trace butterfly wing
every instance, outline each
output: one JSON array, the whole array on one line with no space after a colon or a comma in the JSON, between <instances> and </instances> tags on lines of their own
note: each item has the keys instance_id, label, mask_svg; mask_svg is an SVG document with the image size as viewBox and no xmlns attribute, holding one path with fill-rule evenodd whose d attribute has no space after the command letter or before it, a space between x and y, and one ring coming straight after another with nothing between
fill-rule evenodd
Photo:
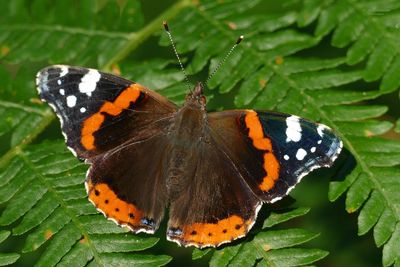
<instances>
[{"instance_id":1,"label":"butterfly wing","mask_svg":"<svg viewBox=\"0 0 400 267\"><path fill-rule=\"evenodd\" d=\"M167 239L176 242L180 245L189 246L195 246L200 248L212 246L214 247L241 237L245 236L253 225L258 211L261 206L261 202L248 186L230 159L219 147L213 138L207 137L206 141L188 153L193 157L185 160L192 160L187 165L192 167L187 169L184 175L190 177L190 182L177 188L175 194L171 196L170 210L167 234Z\"/></svg>"},{"instance_id":2,"label":"butterfly wing","mask_svg":"<svg viewBox=\"0 0 400 267\"><path fill-rule=\"evenodd\" d=\"M219 144L236 165L240 173L252 190L261 199L266 202L274 202L287 195L290 191L303 177L316 168L331 166L339 154L342 148L342 142L332 130L325 125L312 122L292 115L274 112L258 112L253 110L217 112L209 114L209 120L210 126Z\"/></svg>"},{"instance_id":3,"label":"butterfly wing","mask_svg":"<svg viewBox=\"0 0 400 267\"><path fill-rule=\"evenodd\" d=\"M153 233L158 227L163 216L167 201L167 195L165 181L165 161L170 150L165 134L161 133L145 140L131 142L97 157L93 162L87 176L86 186L90 201L108 218L110 218L120 225L126 225L134 232L142 232Z\"/></svg>"},{"instance_id":4,"label":"butterfly wing","mask_svg":"<svg viewBox=\"0 0 400 267\"><path fill-rule=\"evenodd\" d=\"M61 65L56 65L43 69L38 73L36 82L41 99L49 103L60 119L63 133L67 144L74 154L92 164L86 179L86 188L91 202L110 219L127 226L133 231L138 232L142 231L153 232L161 219L167 201L165 193L166 189L160 172L163 164L162 160L168 150L165 137L165 132L170 123L170 119L176 110L176 106L160 95L140 85L116 76L91 69Z\"/></svg>"},{"instance_id":5,"label":"butterfly wing","mask_svg":"<svg viewBox=\"0 0 400 267\"><path fill-rule=\"evenodd\" d=\"M134 138L139 139L146 139L154 134L152 123L161 119L169 117L176 110L176 106L160 95L138 84L114 75L101 72L97 70L63 65L53 65L42 70L38 73L36 82L41 99L49 103L60 119L63 133L66 138L67 145L73 153L80 158L87 159L103 153Z\"/></svg>"},{"instance_id":6,"label":"butterfly wing","mask_svg":"<svg viewBox=\"0 0 400 267\"><path fill-rule=\"evenodd\" d=\"M339 154L342 146L341 141L328 127L305 120L298 117L280 113L270 112L258 112L251 110L237 110L212 113L208 114L208 128L200 146L196 147L187 154L196 155L190 158L191 162L186 166L192 166L183 175L188 176L193 172L193 179L176 193L176 198L171 200L170 217L168 225L167 238L181 245L198 247L217 246L243 236L248 232L256 220L257 212L263 202L274 202L286 195L303 177L312 170L323 166L330 166Z\"/></svg>"}]
</instances>

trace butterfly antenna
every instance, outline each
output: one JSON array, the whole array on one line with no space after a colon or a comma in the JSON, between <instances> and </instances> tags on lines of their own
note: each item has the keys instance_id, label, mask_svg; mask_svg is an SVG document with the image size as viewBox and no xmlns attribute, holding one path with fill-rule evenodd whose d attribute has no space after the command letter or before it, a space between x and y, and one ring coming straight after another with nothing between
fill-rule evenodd
<instances>
[{"instance_id":1,"label":"butterfly antenna","mask_svg":"<svg viewBox=\"0 0 400 267\"><path fill-rule=\"evenodd\" d=\"M225 62L235 49L240 43L244 38L244 37L242 34L237 40L235 44L233 46L227 53L224 58L220 61L216 67L209 76L206 81L205 83L206 85L209 81L215 74L218 70Z\"/></svg>"},{"instance_id":2,"label":"butterfly antenna","mask_svg":"<svg viewBox=\"0 0 400 267\"><path fill-rule=\"evenodd\" d=\"M187 74L184 68L178 53L174 42L172 36L171 31L170 33L169 27L167 23L167 21L163 21L163 25L166 32L168 36L173 49L176 57L179 63L181 69L185 77L186 82L188 87L190 91L192 90L192 86L190 82Z\"/></svg>"}]
</instances>

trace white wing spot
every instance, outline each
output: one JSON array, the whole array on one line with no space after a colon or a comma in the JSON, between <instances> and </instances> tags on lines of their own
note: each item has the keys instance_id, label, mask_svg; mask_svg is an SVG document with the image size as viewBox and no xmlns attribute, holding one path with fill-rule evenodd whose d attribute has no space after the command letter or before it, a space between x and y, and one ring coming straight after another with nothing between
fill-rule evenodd
<instances>
[{"instance_id":1,"label":"white wing spot","mask_svg":"<svg viewBox=\"0 0 400 267\"><path fill-rule=\"evenodd\" d=\"M65 90L64 89L60 89L59 92L61 95L65 95Z\"/></svg>"},{"instance_id":2,"label":"white wing spot","mask_svg":"<svg viewBox=\"0 0 400 267\"><path fill-rule=\"evenodd\" d=\"M307 154L307 152L303 149L301 148L297 150L296 157L298 160L303 160L304 158Z\"/></svg>"},{"instance_id":3,"label":"white wing spot","mask_svg":"<svg viewBox=\"0 0 400 267\"><path fill-rule=\"evenodd\" d=\"M291 159L290 158L288 155L284 155L284 159L287 160Z\"/></svg>"},{"instance_id":4,"label":"white wing spot","mask_svg":"<svg viewBox=\"0 0 400 267\"><path fill-rule=\"evenodd\" d=\"M101 77L101 74L96 70L90 69L88 73L83 76L80 83L79 84L79 91L86 94L90 97L93 91L95 91L97 84Z\"/></svg>"},{"instance_id":5,"label":"white wing spot","mask_svg":"<svg viewBox=\"0 0 400 267\"><path fill-rule=\"evenodd\" d=\"M66 98L67 102L67 106L70 107L74 107L76 104L77 99L76 96L72 95L71 95Z\"/></svg>"},{"instance_id":6,"label":"white wing spot","mask_svg":"<svg viewBox=\"0 0 400 267\"><path fill-rule=\"evenodd\" d=\"M64 66L61 66L60 69L61 69L60 76L61 77L65 76L68 72L68 67Z\"/></svg>"},{"instance_id":7,"label":"white wing spot","mask_svg":"<svg viewBox=\"0 0 400 267\"><path fill-rule=\"evenodd\" d=\"M321 124L317 127L317 131L321 138L322 137L323 137L324 134L323 131L328 128L324 125L322 124Z\"/></svg>"},{"instance_id":8,"label":"white wing spot","mask_svg":"<svg viewBox=\"0 0 400 267\"><path fill-rule=\"evenodd\" d=\"M57 79L57 84L60 85L61 85L62 81L59 79L58 81Z\"/></svg>"},{"instance_id":9,"label":"white wing spot","mask_svg":"<svg viewBox=\"0 0 400 267\"><path fill-rule=\"evenodd\" d=\"M82 113L86 112L86 108L85 107L81 107L80 110L81 114Z\"/></svg>"},{"instance_id":10,"label":"white wing spot","mask_svg":"<svg viewBox=\"0 0 400 267\"><path fill-rule=\"evenodd\" d=\"M295 116L291 116L286 119L287 128L286 131L286 135L287 137L286 142L290 142L291 141L296 142L300 141L302 135L301 133L302 131L301 126L299 121L299 117Z\"/></svg>"},{"instance_id":11,"label":"white wing spot","mask_svg":"<svg viewBox=\"0 0 400 267\"><path fill-rule=\"evenodd\" d=\"M312 147L310 150L312 154L313 153L316 151L316 147Z\"/></svg>"},{"instance_id":12,"label":"white wing spot","mask_svg":"<svg viewBox=\"0 0 400 267\"><path fill-rule=\"evenodd\" d=\"M321 144L322 142L322 140L320 140L316 143Z\"/></svg>"}]
</instances>

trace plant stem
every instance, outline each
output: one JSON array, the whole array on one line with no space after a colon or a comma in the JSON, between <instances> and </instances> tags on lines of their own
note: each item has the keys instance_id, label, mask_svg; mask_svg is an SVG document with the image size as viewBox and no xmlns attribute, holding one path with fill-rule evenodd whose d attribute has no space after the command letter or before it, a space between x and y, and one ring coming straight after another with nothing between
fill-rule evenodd
<instances>
[{"instance_id":1,"label":"plant stem","mask_svg":"<svg viewBox=\"0 0 400 267\"><path fill-rule=\"evenodd\" d=\"M7 151L0 159L0 169L6 166L13 157L18 154L29 144L34 140L35 140L38 135L52 122L55 117L54 113L49 109L44 112L42 119L35 129L32 130L29 135L26 136L21 142L21 143Z\"/></svg>"},{"instance_id":2,"label":"plant stem","mask_svg":"<svg viewBox=\"0 0 400 267\"><path fill-rule=\"evenodd\" d=\"M112 65L118 63L139 46L143 42L155 32L158 30L161 30L162 24L163 21L168 20L172 18L177 14L184 8L191 5L191 1L187 0L181 0L172 6L156 18L150 23L142 29L137 32L131 34L128 41L122 49L109 60L106 62L102 68L102 70L109 71Z\"/></svg>"}]
</instances>

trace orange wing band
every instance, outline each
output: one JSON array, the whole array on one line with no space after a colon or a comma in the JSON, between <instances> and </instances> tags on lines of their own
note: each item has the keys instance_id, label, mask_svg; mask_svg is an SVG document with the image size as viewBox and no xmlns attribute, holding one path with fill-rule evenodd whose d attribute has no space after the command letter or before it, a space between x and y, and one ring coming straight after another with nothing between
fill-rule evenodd
<instances>
[{"instance_id":1,"label":"orange wing band","mask_svg":"<svg viewBox=\"0 0 400 267\"><path fill-rule=\"evenodd\" d=\"M263 158L263 167L266 172L266 176L263 178L262 182L259 186L260 189L264 191L268 191L274 187L276 181L279 177L279 172L280 166L278 161L273 152L271 141L270 139L264 136L262 125L256 111L248 110L245 116L245 122L246 126L249 130L248 136L253 142L253 146L259 150L265 151Z\"/></svg>"},{"instance_id":2,"label":"orange wing band","mask_svg":"<svg viewBox=\"0 0 400 267\"><path fill-rule=\"evenodd\" d=\"M182 237L178 238L187 243L192 243L197 244L201 246L216 246L222 243L236 239L245 235L251 223L251 220L246 221L242 218L236 215L233 215L225 219L221 220L216 223L196 223L183 227L182 232Z\"/></svg>"},{"instance_id":3,"label":"orange wing band","mask_svg":"<svg viewBox=\"0 0 400 267\"><path fill-rule=\"evenodd\" d=\"M108 185L104 183L95 184L95 185L89 182L89 198L94 204L97 208L104 212L105 216L116 220L118 224L125 224L129 226L136 227L140 225L140 221L144 213L138 209L132 204L130 204L118 198L118 197Z\"/></svg>"},{"instance_id":4,"label":"orange wing band","mask_svg":"<svg viewBox=\"0 0 400 267\"><path fill-rule=\"evenodd\" d=\"M112 116L116 116L129 107L131 103L135 103L139 97L142 90L140 85L136 84L132 84L132 85L123 90L117 98L112 102L106 101L101 107L99 111L88 118L83 122L83 127L81 133L82 134L81 143L85 149L90 150L95 150L95 140L94 133L99 130L105 119L104 114L108 114Z\"/></svg>"}]
</instances>

